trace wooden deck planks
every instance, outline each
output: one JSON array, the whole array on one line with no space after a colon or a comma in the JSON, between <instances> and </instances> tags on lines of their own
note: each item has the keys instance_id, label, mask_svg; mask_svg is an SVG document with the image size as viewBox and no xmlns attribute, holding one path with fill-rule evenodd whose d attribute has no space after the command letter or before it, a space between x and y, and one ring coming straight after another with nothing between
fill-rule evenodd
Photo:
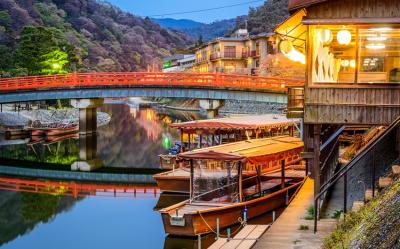
<instances>
[{"instance_id":1,"label":"wooden deck planks","mask_svg":"<svg viewBox=\"0 0 400 249\"><path fill-rule=\"evenodd\" d=\"M248 249L252 248L257 241L259 237L261 237L269 227L269 225L246 225L235 237L228 242L226 238L222 238L218 239L215 243L210 246L209 249Z\"/></svg>"}]
</instances>

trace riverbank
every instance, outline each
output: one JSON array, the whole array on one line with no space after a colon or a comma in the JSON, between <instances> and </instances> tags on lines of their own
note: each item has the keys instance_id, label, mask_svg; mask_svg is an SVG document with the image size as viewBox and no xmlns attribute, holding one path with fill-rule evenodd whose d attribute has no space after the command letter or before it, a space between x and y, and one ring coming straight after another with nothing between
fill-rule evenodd
<instances>
[{"instance_id":1,"label":"riverbank","mask_svg":"<svg viewBox=\"0 0 400 249\"><path fill-rule=\"evenodd\" d=\"M269 103L253 101L224 100L224 106L219 109L219 114L275 114L282 113L286 106L281 104L273 103ZM199 101L191 99L189 100L182 100L176 99L162 98L160 99L153 99L153 101L157 102L165 108L184 111L196 111L200 112L202 111L199 105Z\"/></svg>"},{"instance_id":2,"label":"riverbank","mask_svg":"<svg viewBox=\"0 0 400 249\"><path fill-rule=\"evenodd\" d=\"M47 127L51 127L55 125L78 125L79 121L79 110L75 109L56 109L54 110L33 110L29 111L25 110L24 111L16 112L8 111L0 113L0 132L3 130L15 128L23 128L27 126L37 128ZM104 112L97 112L97 123L98 127L105 125L110 122L111 116Z\"/></svg>"},{"instance_id":3,"label":"riverbank","mask_svg":"<svg viewBox=\"0 0 400 249\"><path fill-rule=\"evenodd\" d=\"M397 180L377 197L362 207L356 212L352 212L346 215L346 219L342 221L329 237L325 239L324 246L328 249L357 248L400 248L400 180L398 177Z\"/></svg>"}]
</instances>

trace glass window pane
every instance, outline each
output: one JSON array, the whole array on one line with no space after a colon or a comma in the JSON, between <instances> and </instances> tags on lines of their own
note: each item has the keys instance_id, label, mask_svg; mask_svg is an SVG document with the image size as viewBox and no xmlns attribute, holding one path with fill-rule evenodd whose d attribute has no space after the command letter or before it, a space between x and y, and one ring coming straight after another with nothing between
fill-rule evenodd
<instances>
[{"instance_id":1,"label":"glass window pane","mask_svg":"<svg viewBox=\"0 0 400 249\"><path fill-rule=\"evenodd\" d=\"M356 53L356 28L349 26L335 25L333 26L315 26L311 28L312 46L312 67L311 72L312 82L317 83L355 83Z\"/></svg>"},{"instance_id":2,"label":"glass window pane","mask_svg":"<svg viewBox=\"0 0 400 249\"><path fill-rule=\"evenodd\" d=\"M357 82L362 83L377 83L400 82L400 29L389 27L372 27L370 28L359 28L359 34L360 60L358 78Z\"/></svg>"}]
</instances>

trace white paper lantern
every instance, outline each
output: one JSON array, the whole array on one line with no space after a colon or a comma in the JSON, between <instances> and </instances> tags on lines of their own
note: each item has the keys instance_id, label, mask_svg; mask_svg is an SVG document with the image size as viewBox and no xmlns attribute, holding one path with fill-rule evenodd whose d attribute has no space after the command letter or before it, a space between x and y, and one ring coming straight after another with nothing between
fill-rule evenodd
<instances>
[{"instance_id":1,"label":"white paper lantern","mask_svg":"<svg viewBox=\"0 0 400 249\"><path fill-rule=\"evenodd\" d=\"M339 43L339 44L343 45L347 45L350 44L352 38L351 35L350 31L346 30L340 30L337 35L337 39Z\"/></svg>"}]
</instances>

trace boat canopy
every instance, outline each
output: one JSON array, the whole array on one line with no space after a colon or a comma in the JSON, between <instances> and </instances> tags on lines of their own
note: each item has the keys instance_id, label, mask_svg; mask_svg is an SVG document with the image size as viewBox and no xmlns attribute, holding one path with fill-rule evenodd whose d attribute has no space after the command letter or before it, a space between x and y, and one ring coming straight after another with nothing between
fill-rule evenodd
<instances>
[{"instance_id":1,"label":"boat canopy","mask_svg":"<svg viewBox=\"0 0 400 249\"><path fill-rule=\"evenodd\" d=\"M192 121L179 123L174 123L170 125L170 127L184 130L190 132L190 131L203 130L247 130L268 129L279 128L291 126L301 123L299 119L287 119L285 115L265 114L267 115L249 115L226 118L213 119Z\"/></svg>"},{"instance_id":2,"label":"boat canopy","mask_svg":"<svg viewBox=\"0 0 400 249\"><path fill-rule=\"evenodd\" d=\"M245 161L253 164L257 164L275 160L284 159L289 155L293 154L293 152L302 152L304 144L300 139L288 136L276 137L259 139L255 139L220 145L191 151L179 154L178 158L185 160L200 160L205 159L214 160L237 161Z\"/></svg>"}]
</instances>

